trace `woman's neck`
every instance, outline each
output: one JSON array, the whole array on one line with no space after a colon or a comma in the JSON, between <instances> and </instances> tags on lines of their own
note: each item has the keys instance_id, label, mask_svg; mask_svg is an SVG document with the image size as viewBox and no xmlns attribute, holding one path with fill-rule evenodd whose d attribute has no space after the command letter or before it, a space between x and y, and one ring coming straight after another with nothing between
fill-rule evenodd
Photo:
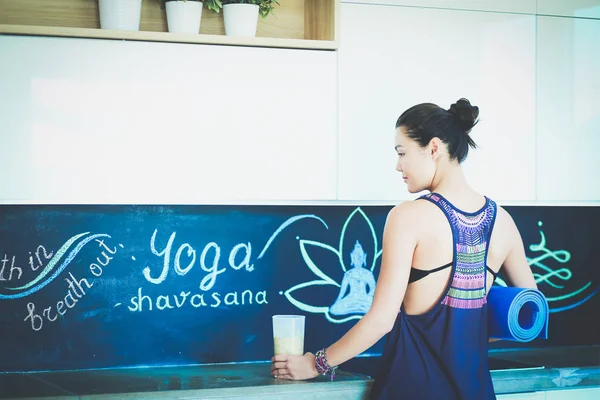
<instances>
[{"instance_id":1,"label":"woman's neck","mask_svg":"<svg viewBox=\"0 0 600 400\"><path fill-rule=\"evenodd\" d=\"M458 199L469 197L476 193L469 185L460 164L456 163L447 164L447 167L442 170L438 169L434 177L430 190L432 192L437 192L449 198Z\"/></svg>"}]
</instances>

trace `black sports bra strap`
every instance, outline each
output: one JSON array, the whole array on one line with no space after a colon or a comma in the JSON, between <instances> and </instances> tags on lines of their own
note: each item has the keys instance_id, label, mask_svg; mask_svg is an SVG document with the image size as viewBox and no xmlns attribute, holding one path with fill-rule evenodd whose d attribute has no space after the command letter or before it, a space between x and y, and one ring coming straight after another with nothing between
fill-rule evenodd
<instances>
[{"instance_id":1,"label":"black sports bra strap","mask_svg":"<svg viewBox=\"0 0 600 400\"><path fill-rule=\"evenodd\" d=\"M494 272L490 267L486 265L487 272L488 270L492 275L494 279L495 280L499 272L498 270L498 272Z\"/></svg>"},{"instance_id":2,"label":"black sports bra strap","mask_svg":"<svg viewBox=\"0 0 600 400\"><path fill-rule=\"evenodd\" d=\"M447 268L452 266L453 262L450 262L442 266L428 271L429 273L433 273Z\"/></svg>"},{"instance_id":3,"label":"black sports bra strap","mask_svg":"<svg viewBox=\"0 0 600 400\"><path fill-rule=\"evenodd\" d=\"M431 270L422 270L414 268L411 268L409 279L409 284L413 282L417 281L427 276L432 273L437 272L452 266L454 264L451 262L449 263L444 265L440 267L435 268Z\"/></svg>"},{"instance_id":4,"label":"black sports bra strap","mask_svg":"<svg viewBox=\"0 0 600 400\"><path fill-rule=\"evenodd\" d=\"M422 270L414 268L411 268L408 284L417 281L424 278L430 274L437 272L452 266L452 262L444 265L430 270ZM494 272L490 267L486 265L486 269L492 274L494 280L495 280L499 272Z\"/></svg>"}]
</instances>

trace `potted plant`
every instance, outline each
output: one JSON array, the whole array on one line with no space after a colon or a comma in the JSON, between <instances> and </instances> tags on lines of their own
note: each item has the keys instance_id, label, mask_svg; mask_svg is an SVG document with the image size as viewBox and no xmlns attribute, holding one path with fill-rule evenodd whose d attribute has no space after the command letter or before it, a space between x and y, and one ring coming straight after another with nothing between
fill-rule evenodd
<instances>
[{"instance_id":1,"label":"potted plant","mask_svg":"<svg viewBox=\"0 0 600 400\"><path fill-rule=\"evenodd\" d=\"M273 12L275 5L279 5L278 0L223 0L223 12L225 29L226 35L235 36L246 36L255 37L259 15L264 18Z\"/></svg>"},{"instance_id":2,"label":"potted plant","mask_svg":"<svg viewBox=\"0 0 600 400\"><path fill-rule=\"evenodd\" d=\"M166 9L168 32L177 33L198 34L200 30L203 5L205 2L208 8L217 12L222 5L220 0L158 0L162 7Z\"/></svg>"},{"instance_id":3,"label":"potted plant","mask_svg":"<svg viewBox=\"0 0 600 400\"><path fill-rule=\"evenodd\" d=\"M142 0L99 0L99 10L100 28L105 29L139 31L141 15Z\"/></svg>"}]
</instances>

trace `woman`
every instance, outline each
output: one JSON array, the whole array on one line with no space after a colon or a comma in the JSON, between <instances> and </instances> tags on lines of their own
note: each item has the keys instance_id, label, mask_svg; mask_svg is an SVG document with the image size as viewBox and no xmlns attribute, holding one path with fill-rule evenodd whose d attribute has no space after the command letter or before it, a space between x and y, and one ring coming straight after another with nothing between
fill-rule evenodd
<instances>
[{"instance_id":1,"label":"woman","mask_svg":"<svg viewBox=\"0 0 600 400\"><path fill-rule=\"evenodd\" d=\"M389 212L384 229L381 268L371 308L358 323L334 344L314 354L308 353L303 356L279 355L272 359L272 375L279 379L309 379L321 374L335 374L335 367L365 351L387 334L380 375L376 377L371 394L373 399L495 399L488 365L487 294L500 267L510 282L516 287L537 288L526 258L521 237L510 215L489 198L481 195L469 186L461 167L470 147L477 147L469 134L476 122L480 111L466 99L460 99L447 110L428 103L416 105L405 111L396 122L395 149L398 155L397 168L411 193L430 192L416 200L403 202Z\"/></svg>"}]
</instances>

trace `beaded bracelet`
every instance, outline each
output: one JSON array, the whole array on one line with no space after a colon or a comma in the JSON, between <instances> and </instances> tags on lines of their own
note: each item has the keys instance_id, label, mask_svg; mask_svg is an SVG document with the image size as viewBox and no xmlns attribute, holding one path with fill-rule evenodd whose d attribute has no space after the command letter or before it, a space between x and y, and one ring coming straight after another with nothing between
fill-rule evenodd
<instances>
[{"instance_id":1,"label":"beaded bracelet","mask_svg":"<svg viewBox=\"0 0 600 400\"><path fill-rule=\"evenodd\" d=\"M326 355L326 349L324 348L316 352L315 357L315 362L316 368L320 375L325 375L330 374L331 381L333 381L338 366L332 367L329 366Z\"/></svg>"}]
</instances>

